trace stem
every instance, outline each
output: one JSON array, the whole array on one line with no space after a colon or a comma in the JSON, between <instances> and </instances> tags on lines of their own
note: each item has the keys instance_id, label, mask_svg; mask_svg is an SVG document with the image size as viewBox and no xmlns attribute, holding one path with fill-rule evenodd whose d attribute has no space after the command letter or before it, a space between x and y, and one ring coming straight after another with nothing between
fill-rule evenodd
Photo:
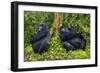
<instances>
[{"instance_id":1,"label":"stem","mask_svg":"<svg viewBox=\"0 0 100 73\"><path fill-rule=\"evenodd\" d=\"M63 13L59 13L57 12L56 11L55 16L53 24L53 33L54 35L58 35L60 27L63 22Z\"/></svg>"}]
</instances>

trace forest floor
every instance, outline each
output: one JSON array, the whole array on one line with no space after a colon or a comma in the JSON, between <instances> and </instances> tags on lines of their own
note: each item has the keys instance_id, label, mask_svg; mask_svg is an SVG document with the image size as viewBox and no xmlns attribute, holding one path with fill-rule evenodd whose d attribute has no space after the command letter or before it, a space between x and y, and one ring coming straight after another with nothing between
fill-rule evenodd
<instances>
[{"instance_id":1,"label":"forest floor","mask_svg":"<svg viewBox=\"0 0 100 73\"><path fill-rule=\"evenodd\" d=\"M26 47L24 51L24 61L37 61L52 60L62 60L77 59L86 59L90 58L90 46L88 45L86 45L86 50L84 51L81 49L76 50L72 51L68 51L64 48L63 47L59 37L57 36L53 36L55 37L52 37L49 43L48 51L45 52L41 54L37 53L35 53L32 49L32 45L31 44Z\"/></svg>"}]
</instances>

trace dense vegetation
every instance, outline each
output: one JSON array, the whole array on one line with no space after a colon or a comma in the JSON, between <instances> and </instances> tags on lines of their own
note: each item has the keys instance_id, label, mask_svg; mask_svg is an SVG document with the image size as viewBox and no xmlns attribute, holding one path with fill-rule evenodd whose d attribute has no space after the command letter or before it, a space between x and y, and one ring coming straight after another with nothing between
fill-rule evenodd
<instances>
[{"instance_id":1,"label":"dense vegetation","mask_svg":"<svg viewBox=\"0 0 100 73\"><path fill-rule=\"evenodd\" d=\"M37 61L44 60L56 60L71 59L83 59L90 58L90 15L88 14L68 13L63 13L63 20L62 22L63 26L70 27L74 28L75 29L82 34L85 35L87 43L86 44L86 51L82 51L80 48L80 50L70 51L66 51L62 46L62 44L58 35L54 35L51 39L49 43L50 45L47 52L43 53L44 54L35 53L32 49L32 44L31 46L30 41L29 39L31 35L35 35L37 31L36 30L37 25L40 23L47 23L49 27L49 31L51 32L51 28L52 28L54 24L53 24L55 19L53 18L55 18L55 14L54 13L46 12L37 12L25 11L24 14L24 60L27 61L35 61L39 60ZM55 32L54 30L53 32Z\"/></svg>"}]
</instances>

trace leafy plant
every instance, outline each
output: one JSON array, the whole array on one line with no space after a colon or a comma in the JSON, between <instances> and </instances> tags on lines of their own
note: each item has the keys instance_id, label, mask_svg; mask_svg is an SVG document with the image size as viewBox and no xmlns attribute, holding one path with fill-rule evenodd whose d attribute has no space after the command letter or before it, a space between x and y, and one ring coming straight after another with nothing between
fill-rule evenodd
<instances>
[{"instance_id":1,"label":"leafy plant","mask_svg":"<svg viewBox=\"0 0 100 73\"><path fill-rule=\"evenodd\" d=\"M86 46L86 51L82 51L81 49L79 50L72 51L68 51L64 49L59 37L59 33L58 35L54 35L51 39L49 43L48 51L43 53L44 54L35 53L32 49L32 45L30 44L30 40L29 42L31 36L35 34L36 34L37 31L36 30L37 26L41 23L47 23L49 27L49 28L50 33L52 30L50 30L53 26L52 23L53 25L54 19L54 15L56 15L52 12L41 12L25 11L24 14L24 61L36 61L51 60L57 60L72 59L85 59L90 58L90 15L88 14L71 13L63 13L63 26L67 27L71 27L75 29L83 35L85 35L86 41L87 41ZM55 32L54 30L53 32Z\"/></svg>"}]
</instances>

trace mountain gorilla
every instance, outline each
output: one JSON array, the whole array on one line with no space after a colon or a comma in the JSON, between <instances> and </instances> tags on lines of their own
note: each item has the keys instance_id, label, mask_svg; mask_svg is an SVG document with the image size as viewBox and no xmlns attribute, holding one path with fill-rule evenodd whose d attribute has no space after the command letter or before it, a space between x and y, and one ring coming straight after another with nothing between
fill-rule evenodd
<instances>
[{"instance_id":1,"label":"mountain gorilla","mask_svg":"<svg viewBox=\"0 0 100 73\"><path fill-rule=\"evenodd\" d=\"M49 44L50 36L50 34L48 30L48 25L46 24L41 24L38 26L38 30L36 35L33 35L30 39L31 44L32 42L32 47L34 51L34 52L38 53L42 53L42 52L46 51Z\"/></svg>"},{"instance_id":2,"label":"mountain gorilla","mask_svg":"<svg viewBox=\"0 0 100 73\"><path fill-rule=\"evenodd\" d=\"M63 47L67 50L73 50L80 49L85 50L86 44L86 38L85 40L84 36L77 32L72 28L61 27L60 30L60 38L63 44Z\"/></svg>"}]
</instances>

